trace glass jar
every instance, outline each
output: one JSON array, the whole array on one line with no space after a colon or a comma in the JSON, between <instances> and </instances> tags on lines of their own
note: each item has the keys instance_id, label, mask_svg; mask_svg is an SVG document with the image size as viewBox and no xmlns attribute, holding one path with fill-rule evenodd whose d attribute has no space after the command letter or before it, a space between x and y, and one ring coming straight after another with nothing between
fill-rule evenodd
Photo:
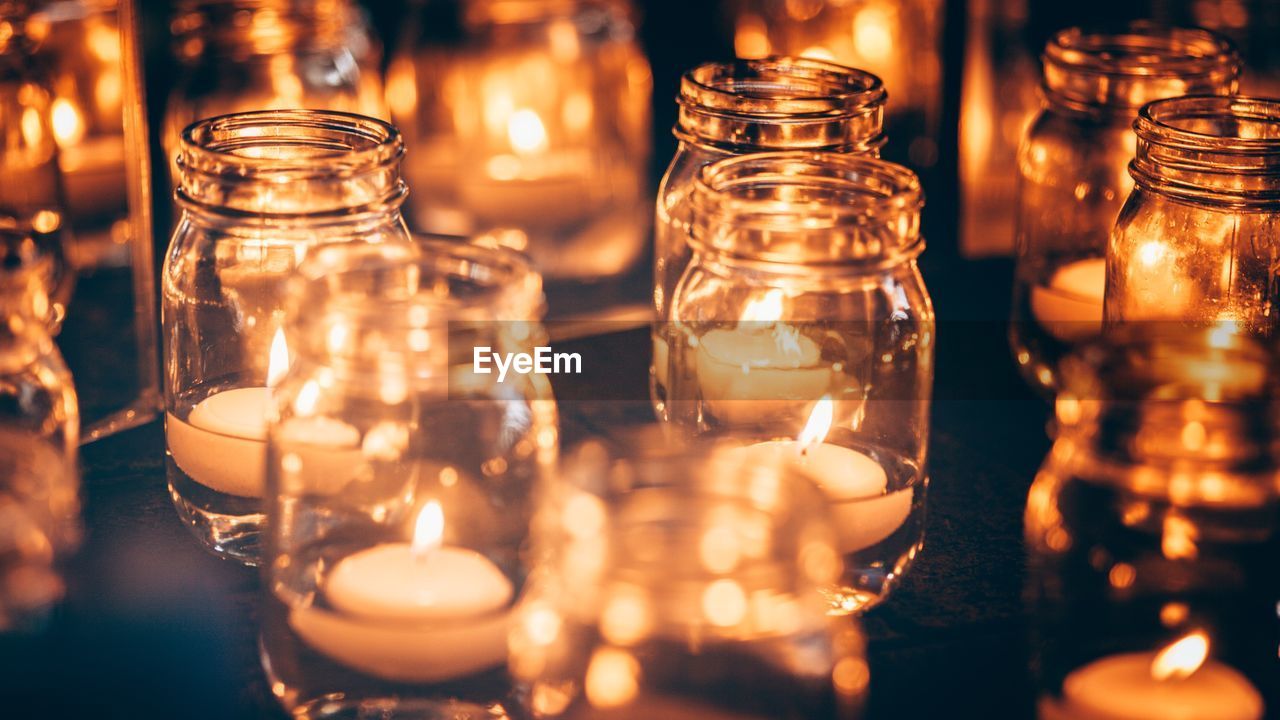
<instances>
[{"instance_id":1,"label":"glass jar","mask_svg":"<svg viewBox=\"0 0 1280 720\"><path fill-rule=\"evenodd\" d=\"M478 373L472 360L481 347L500 352L524 352L541 337L542 283L525 259L509 251L445 242L412 246L351 244L320 249L301 266L291 288L288 334L298 356L275 392L268 442L270 542L266 563L267 600L262 632L263 662L278 700L297 717L358 716L374 708L384 718L507 717L506 640L511 610L524 585L533 490L557 456L557 416L545 375Z\"/></svg>"},{"instance_id":2,"label":"glass jar","mask_svg":"<svg viewBox=\"0 0 1280 720\"><path fill-rule=\"evenodd\" d=\"M933 369L934 313L915 260L925 246L918 229L923 196L916 176L906 168L872 158L824 153L785 152L757 154L720 161L701 170L693 195L693 258L672 299L669 422L684 430L757 441L749 452L795 456L826 491L835 511L847 573L836 600L842 610L861 610L885 598L921 547L927 480L925 466Z\"/></svg>"},{"instance_id":3,"label":"glass jar","mask_svg":"<svg viewBox=\"0 0 1280 720\"><path fill-rule=\"evenodd\" d=\"M41 254L30 238L21 233L0 232L0 374L0 633L37 630L55 602L61 598L65 586L56 565L76 544L79 534L76 462L79 424L76 396L70 376L45 325L50 308L46 288L48 255Z\"/></svg>"},{"instance_id":4,"label":"glass jar","mask_svg":"<svg viewBox=\"0 0 1280 720\"><path fill-rule=\"evenodd\" d=\"M569 0L558 2L530 2L526 0L467 0L451 10L461 16L443 19L439 11L448 3L420 2L414 24L397 50L388 72L388 101L409 150L406 173L414 192L410 198L410 220L416 230L439 234L481 237L527 253L549 283L592 281L616 277L633 268L646 248L652 81L648 61L636 40L631 4L623 0Z\"/></svg>"},{"instance_id":5,"label":"glass jar","mask_svg":"<svg viewBox=\"0 0 1280 720\"><path fill-rule=\"evenodd\" d=\"M270 387L287 370L292 353L282 329L286 279L315 247L348 242L407 244L411 242L399 210L407 189L398 174L402 147L396 130L382 121L340 113L313 111L261 111L213 118L191 125L184 133L178 163L182 178L176 199L182 210L164 265L162 285L167 464L170 493L182 519L211 551L250 563L256 563L264 486L265 416Z\"/></svg>"},{"instance_id":6,"label":"glass jar","mask_svg":"<svg viewBox=\"0 0 1280 720\"><path fill-rule=\"evenodd\" d=\"M1275 440L1272 360L1262 346L1217 328L1197 330L1147 325L1116 333L1113 344L1089 346L1063 363L1064 388L1055 405L1060 432L1029 493L1025 522L1029 559L1029 598L1036 634L1033 642L1041 718L1121 717L1138 719L1179 717L1260 719L1280 708L1280 686L1276 682L1280 587L1273 565L1280 550L1280 489Z\"/></svg>"},{"instance_id":7,"label":"glass jar","mask_svg":"<svg viewBox=\"0 0 1280 720\"><path fill-rule=\"evenodd\" d=\"M0 148L0 231L8 243L14 234L26 236L50 260L39 268L47 277L49 324L55 335L61 327L74 284L74 274L65 256L73 237L66 213L66 202L53 123L54 99L51 77L44 61L35 51L44 31L31 16L29 2L5 2L0 20L0 129L4 130Z\"/></svg>"},{"instance_id":8,"label":"glass jar","mask_svg":"<svg viewBox=\"0 0 1280 720\"><path fill-rule=\"evenodd\" d=\"M655 223L655 262L653 295L656 320L652 340L651 395L658 418L666 417L668 341L664 334L670 315L671 298L690 258L691 198L697 172L712 162L737 155L789 149L814 150L877 156L886 139L882 132L886 92L880 79L869 73L815 60L787 58L703 64L684 74L678 99L679 116L673 132L680 143L659 187Z\"/></svg>"},{"instance_id":9,"label":"glass jar","mask_svg":"<svg viewBox=\"0 0 1280 720\"><path fill-rule=\"evenodd\" d=\"M180 75L168 99L162 128L162 142L171 164L173 186L179 185L175 163L184 128L195 121L230 113L282 109L309 109L351 112L379 118L387 118L380 80L380 51L358 6L347 0L180 0L171 26Z\"/></svg>"},{"instance_id":10,"label":"glass jar","mask_svg":"<svg viewBox=\"0 0 1280 720\"><path fill-rule=\"evenodd\" d=\"M1136 185L1121 211L1108 246L1105 318L1108 325L1138 321L1175 321L1204 324L1230 323L1239 331L1270 337L1280 325L1280 287L1272 245L1280 230L1280 100L1191 96L1152 103L1143 108L1134 126L1138 138L1137 157L1129 166Z\"/></svg>"},{"instance_id":11,"label":"glass jar","mask_svg":"<svg viewBox=\"0 0 1280 720\"><path fill-rule=\"evenodd\" d=\"M1028 128L1018 156L1020 178L1015 273L1010 340L1014 356L1026 380L1037 388L1051 393L1056 385L1056 366L1072 345L1097 334L1101 329L1107 241L1132 182L1126 169L1136 150L1132 122L1141 106L1153 100L1189 94L1229 94L1235 91L1241 63L1230 42L1208 31L1162 27L1137 22L1117 31L1096 31L1073 28L1059 32L1047 43L1044 54L1043 109Z\"/></svg>"},{"instance_id":12,"label":"glass jar","mask_svg":"<svg viewBox=\"0 0 1280 720\"><path fill-rule=\"evenodd\" d=\"M945 4L942 0L805 0L781 2L770 0L723 0L733 16L735 54L740 58L762 58L772 54L816 59L864 69L876 74L892 92L894 100L886 109L886 123L895 143L885 151L895 160L923 168L934 165L938 158L938 134L942 108L942 34Z\"/></svg>"},{"instance_id":13,"label":"glass jar","mask_svg":"<svg viewBox=\"0 0 1280 720\"><path fill-rule=\"evenodd\" d=\"M541 559L515 616L510 637L510 666L528 717L555 719L619 717L674 719L854 718L866 695L869 676L862 639L854 619L829 615L821 590L838 576L840 564L830 517L814 485L779 460L760 462L726 449L672 446L657 431L627 434L612 453L596 440L580 446L538 504L535 525Z\"/></svg>"}]
</instances>

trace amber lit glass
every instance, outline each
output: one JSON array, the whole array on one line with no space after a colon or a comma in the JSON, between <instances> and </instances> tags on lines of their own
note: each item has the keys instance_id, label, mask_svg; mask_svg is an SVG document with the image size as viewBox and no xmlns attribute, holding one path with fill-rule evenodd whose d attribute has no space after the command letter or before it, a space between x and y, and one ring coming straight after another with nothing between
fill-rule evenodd
<instances>
[{"instance_id":1,"label":"amber lit glass","mask_svg":"<svg viewBox=\"0 0 1280 720\"><path fill-rule=\"evenodd\" d=\"M37 630L65 589L57 564L75 544L79 534L76 462L79 426L77 402L71 378L46 325L50 305L46 291L48 257L24 234L0 230L0 633Z\"/></svg>"},{"instance_id":2,"label":"amber lit glass","mask_svg":"<svg viewBox=\"0 0 1280 720\"><path fill-rule=\"evenodd\" d=\"M834 532L820 492L778 458L761 463L732 449L673 448L658 432L627 435L613 452L595 441L579 446L538 504L534 528L540 560L516 613L510 635L510 667L526 717L566 720L625 718L675 720L810 718L855 718L866 696L869 676L861 634L852 618L830 616L821 592L840 572Z\"/></svg>"},{"instance_id":3,"label":"amber lit glass","mask_svg":"<svg viewBox=\"0 0 1280 720\"><path fill-rule=\"evenodd\" d=\"M379 118L387 118L380 79L381 52L358 6L349 0L179 0L171 27L180 76L168 100L163 127L163 143L171 162L177 159L182 129L198 120L229 113L281 109L307 109L351 112Z\"/></svg>"},{"instance_id":4,"label":"amber lit glass","mask_svg":"<svg viewBox=\"0 0 1280 720\"><path fill-rule=\"evenodd\" d=\"M1105 316L1108 325L1146 320L1168 320L1202 324L1229 322L1239 331L1270 336L1280 324L1280 281L1276 277L1275 239L1280 236L1280 101L1248 98L1188 97L1152 103L1143 108L1135 125L1138 141L1137 156L1130 167L1136 185L1119 216L1108 247Z\"/></svg>"},{"instance_id":5,"label":"amber lit glass","mask_svg":"<svg viewBox=\"0 0 1280 720\"><path fill-rule=\"evenodd\" d=\"M262 633L263 661L276 697L296 717L363 717L374 707L380 719L518 718L504 710L510 685L506 680L507 638L513 607L525 584L534 493L557 458L558 436L555 408L545 375L514 374L505 378L473 372L474 347L489 347L501 352L524 351L541 336L542 281L525 258L507 250L425 239L415 245L351 243L315 249L290 283L286 331L298 357L273 393L267 455L269 538L266 562L266 610Z\"/></svg>"},{"instance_id":6,"label":"amber lit glass","mask_svg":"<svg viewBox=\"0 0 1280 720\"><path fill-rule=\"evenodd\" d=\"M893 98L885 110L887 129L895 142L886 152L896 161L906 162L915 167L929 167L938 159L937 136L942 103L942 53L943 0L790 0L784 3L771 0L725 0L733 15L735 52L738 58L753 59L776 55L810 58L868 70L882 79Z\"/></svg>"},{"instance_id":7,"label":"amber lit glass","mask_svg":"<svg viewBox=\"0 0 1280 720\"><path fill-rule=\"evenodd\" d=\"M661 335L662 321L670 319L670 300L690 260L691 198L697 172L712 162L737 155L780 150L812 150L876 156L886 140L882 132L886 92L879 78L869 73L815 60L786 58L771 58L729 63L708 63L687 72L681 80L678 121L673 131L680 143L659 187L655 224L654 308L659 324L654 326L651 394L657 416L665 417L667 339Z\"/></svg>"},{"instance_id":8,"label":"amber lit glass","mask_svg":"<svg viewBox=\"0 0 1280 720\"><path fill-rule=\"evenodd\" d=\"M1136 151L1132 123L1142 105L1153 100L1187 94L1229 94L1235 91L1240 62L1230 42L1204 30L1172 29L1140 23L1116 31L1062 30L1050 40L1044 52L1043 109L1029 127L1018 154L1020 181L1016 245L1017 258L1010 337L1013 354L1027 381L1046 392L1056 387L1056 365L1072 345L1097 334L1101 328L1107 240L1132 183L1126 167Z\"/></svg>"},{"instance_id":9,"label":"amber lit glass","mask_svg":"<svg viewBox=\"0 0 1280 720\"><path fill-rule=\"evenodd\" d=\"M1273 562L1280 550L1280 477L1277 473L1273 359L1264 348L1221 327L1197 330L1143 325L1116 334L1111 345L1093 345L1063 362L1064 387L1056 403L1059 434L1030 491L1025 516L1029 563L1028 598L1032 614L1040 719L1214 717L1259 720L1273 715L1280 702L1276 674L1280 588Z\"/></svg>"},{"instance_id":10,"label":"amber lit glass","mask_svg":"<svg viewBox=\"0 0 1280 720\"><path fill-rule=\"evenodd\" d=\"M615 277L633 268L644 252L647 229L652 80L648 62L636 40L631 4L622 0L466 0L460 3L422 2L389 68L387 99L407 146L406 175L411 187L409 218L416 231L483 238L528 254L548 282L601 280Z\"/></svg>"},{"instance_id":11,"label":"amber lit glass","mask_svg":"<svg viewBox=\"0 0 1280 720\"><path fill-rule=\"evenodd\" d=\"M181 517L213 552L256 563L264 483L265 419L270 386L285 373L294 354L282 332L286 282L297 265L316 247L349 242L410 244L399 208L407 191L398 171L403 150L397 132L387 123L359 116L317 111L264 111L219 117L196 123L184 132L178 163L181 181L176 198L183 212L173 235L162 276L167 450L170 493Z\"/></svg>"},{"instance_id":12,"label":"amber lit glass","mask_svg":"<svg viewBox=\"0 0 1280 720\"><path fill-rule=\"evenodd\" d=\"M780 453L809 459L805 469L817 473L838 516L847 572L836 604L843 610L861 610L883 599L910 565L922 541L927 476L925 466L933 366L934 313L915 260L925 246L918 227L923 198L917 177L904 167L872 158L795 151L751 155L720 161L702 169L693 193L693 257L672 301L668 420L682 431L756 441Z\"/></svg>"}]
</instances>

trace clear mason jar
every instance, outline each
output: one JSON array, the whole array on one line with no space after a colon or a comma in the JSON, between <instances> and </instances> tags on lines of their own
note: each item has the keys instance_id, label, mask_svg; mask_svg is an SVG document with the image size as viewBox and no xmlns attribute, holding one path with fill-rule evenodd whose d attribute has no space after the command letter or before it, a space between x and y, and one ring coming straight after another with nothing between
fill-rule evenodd
<instances>
[{"instance_id":1,"label":"clear mason jar","mask_svg":"<svg viewBox=\"0 0 1280 720\"><path fill-rule=\"evenodd\" d=\"M548 283L573 283L613 278L635 267L646 247L652 82L648 61L635 36L634 11L629 0L564 0L543 3L524 0L463 0L455 9L450 3L422 2L388 69L388 103L409 150L405 173L414 191L409 200L411 225L422 232L487 238L528 254Z\"/></svg>"},{"instance_id":2,"label":"clear mason jar","mask_svg":"<svg viewBox=\"0 0 1280 720\"><path fill-rule=\"evenodd\" d=\"M0 372L0 634L37 630L65 589L57 564L75 545L79 538L77 455L79 420L75 393L70 376L46 327L49 310L46 269L41 266L50 262L24 234L0 231Z\"/></svg>"},{"instance_id":3,"label":"clear mason jar","mask_svg":"<svg viewBox=\"0 0 1280 720\"><path fill-rule=\"evenodd\" d=\"M1129 169L1136 183L1120 214L1108 245L1105 319L1108 325L1138 321L1173 321L1200 324L1231 322L1238 331L1270 337L1280 325L1280 288L1273 245L1280 232L1280 101L1239 97L1186 97L1154 102L1143 108L1134 126L1138 139L1137 154Z\"/></svg>"},{"instance_id":4,"label":"clear mason jar","mask_svg":"<svg viewBox=\"0 0 1280 720\"><path fill-rule=\"evenodd\" d=\"M821 493L779 457L762 462L726 448L672 445L657 430L628 434L610 450L595 440L578 447L538 503L534 526L540 560L515 615L510 636L510 665L526 717L556 719L625 718L677 720L856 717L866 695L869 676L862 637L854 618L830 615L822 591L840 575L832 523Z\"/></svg>"},{"instance_id":5,"label":"clear mason jar","mask_svg":"<svg viewBox=\"0 0 1280 720\"><path fill-rule=\"evenodd\" d=\"M472 365L479 348L521 353L541 341L542 282L525 259L509 251L448 242L424 242L417 246L347 244L320 249L301 266L291 288L288 338L296 345L297 358L275 392L268 441L269 527L262 640L264 666L280 703L297 717L356 717L375 707L380 718L508 717L507 634L511 610L525 582L533 491L558 454L556 409L544 374L479 374Z\"/></svg>"},{"instance_id":6,"label":"clear mason jar","mask_svg":"<svg viewBox=\"0 0 1280 720\"><path fill-rule=\"evenodd\" d=\"M882 131L887 94L880 79L866 72L815 60L777 57L754 60L704 64L684 73L677 100L679 115L673 132L679 141L676 152L660 184L656 208L654 285L653 294L656 320L650 378L652 399L658 418L666 417L668 339L661 332L670 316L671 298L690 258L691 198L697 173L708 164L724 158L767 151L808 150L877 156L886 139Z\"/></svg>"},{"instance_id":7,"label":"clear mason jar","mask_svg":"<svg viewBox=\"0 0 1280 720\"><path fill-rule=\"evenodd\" d=\"M1056 385L1056 365L1074 344L1098 334L1101 329L1107 243L1123 202L1133 185L1126 168L1136 149L1132 123L1142 105L1150 101L1189 94L1229 94L1235 91L1241 63L1230 41L1207 31L1136 23L1114 31L1068 29L1055 34L1044 51L1043 109L1030 125L1018 153L1020 181L1016 238L1016 264L1010 332L1011 349L1026 380L1038 389L1051 393Z\"/></svg>"},{"instance_id":8,"label":"clear mason jar","mask_svg":"<svg viewBox=\"0 0 1280 720\"><path fill-rule=\"evenodd\" d=\"M1025 521L1029 561L1028 598L1033 619L1035 661L1041 719L1123 717L1138 720L1184 717L1254 720L1273 716L1280 703L1276 651L1279 628L1280 580L1273 569L1280 549L1280 496L1274 422L1274 360L1263 347L1219 327L1196 330L1145 325L1132 327L1063 361L1064 388L1055 405L1060 432L1029 493Z\"/></svg>"},{"instance_id":9,"label":"clear mason jar","mask_svg":"<svg viewBox=\"0 0 1280 720\"><path fill-rule=\"evenodd\" d=\"M214 116L260 110L309 109L351 112L379 118L387 118L380 77L381 52L358 6L347 0L179 0L170 28L180 75L168 99L162 127L162 142L171 165L173 186L179 185L175 163L184 129L191 123Z\"/></svg>"},{"instance_id":10,"label":"clear mason jar","mask_svg":"<svg viewBox=\"0 0 1280 720\"><path fill-rule=\"evenodd\" d=\"M834 509L847 572L835 599L840 609L860 610L882 600L909 566L922 543L927 482L925 467L933 370L934 314L916 259L925 246L918 227L923 195L916 176L904 167L872 158L826 153L784 152L757 154L720 161L702 169L693 194L692 260L673 297L669 370L668 422L687 431L756 441L749 453L790 455L825 488Z\"/></svg>"},{"instance_id":11,"label":"clear mason jar","mask_svg":"<svg viewBox=\"0 0 1280 720\"><path fill-rule=\"evenodd\" d=\"M396 130L382 121L341 113L313 111L262 111L212 118L192 125L184 132L178 164L182 180L176 196L182 211L162 271L162 306L167 459L170 494L183 520L211 551L249 563L257 562L264 478L265 426L269 387L286 371L293 353L283 332L286 279L315 247L348 242L411 244L399 210L407 191L398 171L403 148Z\"/></svg>"}]
</instances>

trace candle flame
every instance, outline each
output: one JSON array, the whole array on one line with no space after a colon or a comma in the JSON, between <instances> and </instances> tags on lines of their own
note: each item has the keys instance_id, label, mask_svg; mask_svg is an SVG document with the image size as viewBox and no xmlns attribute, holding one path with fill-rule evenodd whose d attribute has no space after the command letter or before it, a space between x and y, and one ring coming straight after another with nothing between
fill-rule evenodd
<instances>
[{"instance_id":1,"label":"candle flame","mask_svg":"<svg viewBox=\"0 0 1280 720\"><path fill-rule=\"evenodd\" d=\"M280 381L288 370L289 362L289 352L282 328L278 328L273 338L269 353L269 359L267 377L267 385L272 388Z\"/></svg>"},{"instance_id":2,"label":"candle flame","mask_svg":"<svg viewBox=\"0 0 1280 720\"><path fill-rule=\"evenodd\" d=\"M783 314L783 294L781 290L773 289L766 292L761 297L750 300L745 304L740 318L740 322L775 322L781 319Z\"/></svg>"},{"instance_id":3,"label":"candle flame","mask_svg":"<svg viewBox=\"0 0 1280 720\"><path fill-rule=\"evenodd\" d=\"M417 518L411 546L413 554L418 557L424 557L440 546L442 542L444 527L444 517L440 503L434 499L424 505Z\"/></svg>"},{"instance_id":4,"label":"candle flame","mask_svg":"<svg viewBox=\"0 0 1280 720\"><path fill-rule=\"evenodd\" d=\"M829 395L824 395L816 404L810 415L804 428L796 438L802 453L825 440L828 434L833 421L833 401Z\"/></svg>"},{"instance_id":5,"label":"candle flame","mask_svg":"<svg viewBox=\"0 0 1280 720\"><path fill-rule=\"evenodd\" d=\"M60 147L67 147L75 145L82 140L86 132L85 123L81 112L72 100L65 98L58 98L53 101L51 108L51 121L54 137Z\"/></svg>"},{"instance_id":6,"label":"candle flame","mask_svg":"<svg viewBox=\"0 0 1280 720\"><path fill-rule=\"evenodd\" d=\"M1156 656L1151 665L1151 676L1159 681L1188 678L1202 666L1208 656L1209 642L1207 635L1202 631L1195 631L1165 647Z\"/></svg>"},{"instance_id":7,"label":"candle flame","mask_svg":"<svg viewBox=\"0 0 1280 720\"><path fill-rule=\"evenodd\" d=\"M508 138L513 149L520 153L532 153L545 150L548 144L547 133L542 120L536 112L530 109L522 109L513 113L508 120L507 125Z\"/></svg>"}]
</instances>

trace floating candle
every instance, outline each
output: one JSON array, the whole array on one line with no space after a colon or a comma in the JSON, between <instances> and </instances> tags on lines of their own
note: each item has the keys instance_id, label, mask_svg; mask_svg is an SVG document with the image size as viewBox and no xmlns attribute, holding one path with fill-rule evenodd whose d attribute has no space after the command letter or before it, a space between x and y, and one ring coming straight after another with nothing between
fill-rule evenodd
<instances>
[{"instance_id":1,"label":"floating candle","mask_svg":"<svg viewBox=\"0 0 1280 720\"><path fill-rule=\"evenodd\" d=\"M311 606L292 610L289 623L305 642L334 660L371 675L402 682L431 682L460 677L501 665L506 659L507 610L514 592L511 582L491 561L473 550L442 545L445 522L441 504L433 500L424 505L417 518L412 543L384 543L339 560L324 583L324 596L337 613Z\"/></svg>"}]
</instances>

